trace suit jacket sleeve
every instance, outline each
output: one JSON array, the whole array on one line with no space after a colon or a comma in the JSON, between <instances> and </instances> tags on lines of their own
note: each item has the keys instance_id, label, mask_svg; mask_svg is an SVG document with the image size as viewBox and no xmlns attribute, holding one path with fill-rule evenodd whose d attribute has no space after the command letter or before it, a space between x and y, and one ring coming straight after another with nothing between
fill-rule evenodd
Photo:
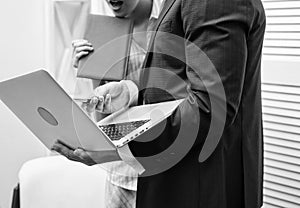
<instances>
[{"instance_id":1,"label":"suit jacket sleeve","mask_svg":"<svg viewBox=\"0 0 300 208\"><path fill-rule=\"evenodd\" d=\"M160 164L167 166L171 163L180 159L192 149L200 151L205 139L215 139L222 136L223 129L232 124L237 114L242 96L245 71L247 60L247 36L250 31L255 18L254 11L248 9L247 5L239 1L227 1L207 0L205 1L194 0L182 1L181 8L181 16L183 28L185 35L185 53L187 65L186 70L189 86L189 95L174 114L167 119L162 125L164 130L156 139L150 142L131 142L129 145L132 152L138 160L145 168L153 168ZM145 137L155 135L155 130L146 134ZM214 127L212 132L210 126Z\"/></svg>"}]
</instances>

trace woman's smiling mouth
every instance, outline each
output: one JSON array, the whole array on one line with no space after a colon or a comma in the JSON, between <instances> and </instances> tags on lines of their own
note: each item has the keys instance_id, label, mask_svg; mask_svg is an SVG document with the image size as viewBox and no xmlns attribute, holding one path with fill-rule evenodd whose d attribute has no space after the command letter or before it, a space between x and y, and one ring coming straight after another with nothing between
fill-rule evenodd
<instances>
[{"instance_id":1,"label":"woman's smiling mouth","mask_svg":"<svg viewBox=\"0 0 300 208\"><path fill-rule=\"evenodd\" d=\"M109 0L110 8L111 6L112 10L116 11L120 10L123 4L123 0Z\"/></svg>"}]
</instances>

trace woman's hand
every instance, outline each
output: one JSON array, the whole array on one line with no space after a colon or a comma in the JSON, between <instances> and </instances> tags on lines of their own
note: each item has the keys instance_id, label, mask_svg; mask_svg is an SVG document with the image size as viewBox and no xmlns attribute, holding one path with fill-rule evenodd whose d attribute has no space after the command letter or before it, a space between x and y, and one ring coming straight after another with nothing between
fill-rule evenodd
<instances>
[{"instance_id":1,"label":"woman's hand","mask_svg":"<svg viewBox=\"0 0 300 208\"><path fill-rule=\"evenodd\" d=\"M78 66L79 61L82 57L86 56L91 52L94 50L91 43L90 44L87 40L81 39L77 40L72 41L73 51L73 57L72 59L73 67L77 68Z\"/></svg>"},{"instance_id":2,"label":"woman's hand","mask_svg":"<svg viewBox=\"0 0 300 208\"><path fill-rule=\"evenodd\" d=\"M101 151L86 151L82 149L78 148L77 149L73 149L67 146L58 140L57 140L55 144L53 145L51 149L59 153L64 156L70 160L80 162L85 164L89 166L97 164L101 164L103 163L121 160L121 159L118 154L117 150Z\"/></svg>"}]
</instances>

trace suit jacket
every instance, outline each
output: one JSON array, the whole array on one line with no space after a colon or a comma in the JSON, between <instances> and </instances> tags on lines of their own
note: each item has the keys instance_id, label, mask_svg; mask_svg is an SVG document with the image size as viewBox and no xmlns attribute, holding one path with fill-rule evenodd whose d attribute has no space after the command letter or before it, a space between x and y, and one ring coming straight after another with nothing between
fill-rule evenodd
<instances>
[{"instance_id":1,"label":"suit jacket","mask_svg":"<svg viewBox=\"0 0 300 208\"><path fill-rule=\"evenodd\" d=\"M165 121L156 128L146 133L141 140L131 142L129 146L133 154L147 171L138 179L137 208L164 208L168 207L177 208L257 208L262 206L263 162L263 147L261 101L261 65L261 52L265 27L265 16L263 7L260 0L166 0L164 7L155 26L144 65L144 70L139 83L140 93L139 97L140 103L155 103L174 99L185 98L178 109ZM217 143L216 149L212 148L214 143ZM203 154L199 163L199 153ZM204 145L207 141L211 145Z\"/></svg>"}]
</instances>

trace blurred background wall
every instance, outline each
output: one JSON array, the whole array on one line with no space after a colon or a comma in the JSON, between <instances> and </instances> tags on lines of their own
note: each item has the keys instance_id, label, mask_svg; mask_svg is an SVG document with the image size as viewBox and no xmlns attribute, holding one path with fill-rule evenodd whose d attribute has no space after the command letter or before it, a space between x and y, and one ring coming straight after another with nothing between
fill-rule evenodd
<instances>
[{"instance_id":1,"label":"blurred background wall","mask_svg":"<svg viewBox=\"0 0 300 208\"><path fill-rule=\"evenodd\" d=\"M0 12L0 23L1 27L0 40L0 81L11 77L26 73L38 68L45 67L45 13L44 0L11 0L7 1L1 1ZM20 168L24 162L37 157L44 156L46 153L44 148L28 129L12 114L4 104L0 100L0 208L7 208L11 206L11 199L12 191L18 180L17 175Z\"/></svg>"}]
</instances>

